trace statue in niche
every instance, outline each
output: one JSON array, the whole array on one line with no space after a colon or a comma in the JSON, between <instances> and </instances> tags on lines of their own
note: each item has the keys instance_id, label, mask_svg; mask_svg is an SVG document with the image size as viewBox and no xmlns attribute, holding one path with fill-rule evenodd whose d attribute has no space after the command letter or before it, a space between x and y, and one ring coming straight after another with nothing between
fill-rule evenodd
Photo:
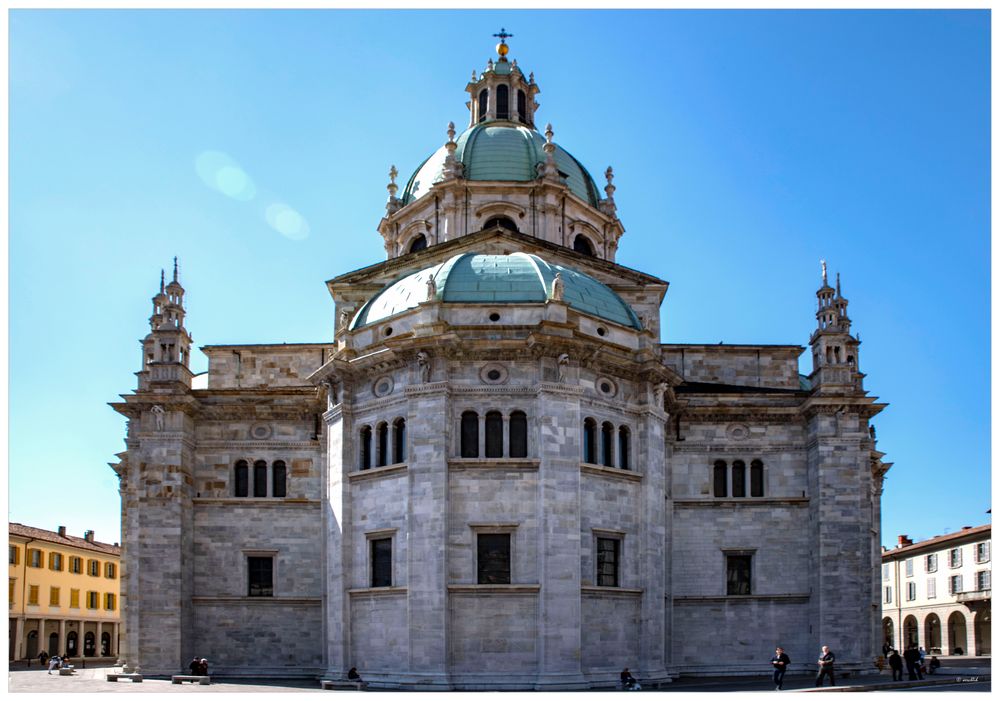
<instances>
[{"instance_id":1,"label":"statue in niche","mask_svg":"<svg viewBox=\"0 0 1000 701\"><path fill-rule=\"evenodd\" d=\"M570 357L568 354L564 353L557 357L557 367L558 371L557 378L559 383L565 382L566 378L566 373Z\"/></svg>"},{"instance_id":2,"label":"statue in niche","mask_svg":"<svg viewBox=\"0 0 1000 701\"><path fill-rule=\"evenodd\" d=\"M668 383L659 383L654 386L654 393L655 403L658 408L663 408L665 394L668 388Z\"/></svg>"},{"instance_id":3,"label":"statue in niche","mask_svg":"<svg viewBox=\"0 0 1000 701\"><path fill-rule=\"evenodd\" d=\"M426 383L430 382L431 370L431 360L429 354L424 351L417 352L417 360L419 371L419 375L421 383Z\"/></svg>"},{"instance_id":4,"label":"statue in niche","mask_svg":"<svg viewBox=\"0 0 1000 701\"><path fill-rule=\"evenodd\" d=\"M154 420L154 427L156 431L160 431L164 430L165 416L165 409L160 405L154 405L151 410Z\"/></svg>"},{"instance_id":5,"label":"statue in niche","mask_svg":"<svg viewBox=\"0 0 1000 701\"><path fill-rule=\"evenodd\" d=\"M347 330L351 319L352 314L352 310L348 309L341 310L338 325L338 330L342 332Z\"/></svg>"},{"instance_id":6,"label":"statue in niche","mask_svg":"<svg viewBox=\"0 0 1000 701\"><path fill-rule=\"evenodd\" d=\"M552 285L551 299L555 301L563 301L564 297L564 282L560 272L557 272L553 280Z\"/></svg>"},{"instance_id":7,"label":"statue in niche","mask_svg":"<svg viewBox=\"0 0 1000 701\"><path fill-rule=\"evenodd\" d=\"M437 285L435 279L433 275L428 277L426 284L427 290L427 294L426 301L431 302L436 301L437 291Z\"/></svg>"}]
</instances>

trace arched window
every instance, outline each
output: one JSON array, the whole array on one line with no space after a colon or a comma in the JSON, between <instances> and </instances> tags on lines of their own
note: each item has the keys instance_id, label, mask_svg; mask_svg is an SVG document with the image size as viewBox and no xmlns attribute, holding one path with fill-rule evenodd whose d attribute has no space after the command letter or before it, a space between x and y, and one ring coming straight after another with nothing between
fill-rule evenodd
<instances>
[{"instance_id":1,"label":"arched window","mask_svg":"<svg viewBox=\"0 0 1000 701\"><path fill-rule=\"evenodd\" d=\"M518 90L517 95L517 108L519 121L523 123L527 123L526 96L523 90Z\"/></svg>"},{"instance_id":2,"label":"arched window","mask_svg":"<svg viewBox=\"0 0 1000 701\"><path fill-rule=\"evenodd\" d=\"M487 115L488 91L487 89L483 89L479 94L478 99L478 121L481 122L485 120Z\"/></svg>"},{"instance_id":3,"label":"arched window","mask_svg":"<svg viewBox=\"0 0 1000 701\"><path fill-rule=\"evenodd\" d=\"M427 240L425 234L420 234L414 238L410 244L409 249L410 253L418 252L427 248Z\"/></svg>"},{"instance_id":4,"label":"arched window","mask_svg":"<svg viewBox=\"0 0 1000 701\"><path fill-rule=\"evenodd\" d=\"M490 458L498 458L503 457L503 421L501 413L496 411L491 411L486 414L485 419L485 457Z\"/></svg>"},{"instance_id":5,"label":"arched window","mask_svg":"<svg viewBox=\"0 0 1000 701\"><path fill-rule=\"evenodd\" d=\"M249 494L249 467L247 461L243 460L238 460L235 466L234 475L234 497L247 497Z\"/></svg>"},{"instance_id":6,"label":"arched window","mask_svg":"<svg viewBox=\"0 0 1000 701\"><path fill-rule=\"evenodd\" d=\"M495 227L499 227L514 232L518 232L518 229L514 221L507 217L500 216L498 217L494 217L486 221L483 227L484 230Z\"/></svg>"},{"instance_id":7,"label":"arched window","mask_svg":"<svg viewBox=\"0 0 1000 701\"><path fill-rule=\"evenodd\" d=\"M502 85L497 86L497 119L501 119L505 120L510 118L509 109L509 90L508 86L500 84Z\"/></svg>"},{"instance_id":8,"label":"arched window","mask_svg":"<svg viewBox=\"0 0 1000 701\"><path fill-rule=\"evenodd\" d=\"M593 257L595 255L593 246L588 238L581 234L579 234L574 238L573 250L584 255Z\"/></svg>"},{"instance_id":9,"label":"arched window","mask_svg":"<svg viewBox=\"0 0 1000 701\"><path fill-rule=\"evenodd\" d=\"M401 417L394 420L393 425L393 464L404 463L406 459L406 423L404 418Z\"/></svg>"},{"instance_id":10,"label":"arched window","mask_svg":"<svg viewBox=\"0 0 1000 701\"><path fill-rule=\"evenodd\" d=\"M511 413L509 421L509 456L513 458L522 458L527 457L527 421L526 414L521 411L515 411Z\"/></svg>"},{"instance_id":11,"label":"arched window","mask_svg":"<svg viewBox=\"0 0 1000 701\"><path fill-rule=\"evenodd\" d=\"M763 481L763 466L761 460L752 460L750 468L750 493L751 497L763 497L764 488Z\"/></svg>"},{"instance_id":12,"label":"arched window","mask_svg":"<svg viewBox=\"0 0 1000 701\"><path fill-rule=\"evenodd\" d=\"M66 648L66 652L67 656L74 657L78 655L78 635L76 631L71 631L67 633Z\"/></svg>"},{"instance_id":13,"label":"arched window","mask_svg":"<svg viewBox=\"0 0 1000 701\"><path fill-rule=\"evenodd\" d=\"M717 460L714 464L713 473L713 492L715 497L727 497L727 466L725 462L721 460Z\"/></svg>"},{"instance_id":14,"label":"arched window","mask_svg":"<svg viewBox=\"0 0 1000 701\"><path fill-rule=\"evenodd\" d=\"M384 422L380 422L376 428L377 439L376 456L376 466L381 467L388 464L388 450L389 446L388 437L388 425Z\"/></svg>"},{"instance_id":15,"label":"arched window","mask_svg":"<svg viewBox=\"0 0 1000 701\"><path fill-rule=\"evenodd\" d=\"M272 497L286 497L286 466L284 462L279 460L272 463Z\"/></svg>"},{"instance_id":16,"label":"arched window","mask_svg":"<svg viewBox=\"0 0 1000 701\"><path fill-rule=\"evenodd\" d=\"M588 417L584 420L583 429L583 460L585 463L596 464L596 423L593 419Z\"/></svg>"},{"instance_id":17,"label":"arched window","mask_svg":"<svg viewBox=\"0 0 1000 701\"><path fill-rule=\"evenodd\" d=\"M477 412L468 411L461 414L461 421L460 440L461 444L460 451L461 457L465 458L469 457L473 458L478 457L478 430L479 424Z\"/></svg>"},{"instance_id":18,"label":"arched window","mask_svg":"<svg viewBox=\"0 0 1000 701\"><path fill-rule=\"evenodd\" d=\"M110 651L111 637L109 632L103 632L101 636L101 656L106 657L110 655Z\"/></svg>"},{"instance_id":19,"label":"arched window","mask_svg":"<svg viewBox=\"0 0 1000 701\"><path fill-rule=\"evenodd\" d=\"M34 658L38 653L39 640L38 631L32 630L27 635L27 657L29 660Z\"/></svg>"},{"instance_id":20,"label":"arched window","mask_svg":"<svg viewBox=\"0 0 1000 701\"><path fill-rule=\"evenodd\" d=\"M93 632L86 632L84 638L84 656L91 657L95 656L96 652L95 636Z\"/></svg>"},{"instance_id":21,"label":"arched window","mask_svg":"<svg viewBox=\"0 0 1000 701\"><path fill-rule=\"evenodd\" d=\"M601 436L602 460L602 465L612 467L614 464L613 456L614 452L614 426L609 422L602 423Z\"/></svg>"},{"instance_id":22,"label":"arched window","mask_svg":"<svg viewBox=\"0 0 1000 701\"><path fill-rule=\"evenodd\" d=\"M630 470L630 430L625 426L619 427L619 467L626 470Z\"/></svg>"},{"instance_id":23,"label":"arched window","mask_svg":"<svg viewBox=\"0 0 1000 701\"><path fill-rule=\"evenodd\" d=\"M59 646L59 637L58 633L54 632L50 634L48 642L48 651L50 655L56 655L60 653Z\"/></svg>"},{"instance_id":24,"label":"arched window","mask_svg":"<svg viewBox=\"0 0 1000 701\"><path fill-rule=\"evenodd\" d=\"M267 464L264 460L259 460L254 463L253 470L254 483L253 484L253 497L267 497Z\"/></svg>"},{"instance_id":25,"label":"arched window","mask_svg":"<svg viewBox=\"0 0 1000 701\"><path fill-rule=\"evenodd\" d=\"M372 466L371 454L372 442L372 430L370 426L365 426L361 429L360 436L360 460L359 469L366 470Z\"/></svg>"},{"instance_id":26,"label":"arched window","mask_svg":"<svg viewBox=\"0 0 1000 701\"><path fill-rule=\"evenodd\" d=\"M732 497L746 497L746 472L745 463L739 459L733 462L732 471Z\"/></svg>"}]
</instances>

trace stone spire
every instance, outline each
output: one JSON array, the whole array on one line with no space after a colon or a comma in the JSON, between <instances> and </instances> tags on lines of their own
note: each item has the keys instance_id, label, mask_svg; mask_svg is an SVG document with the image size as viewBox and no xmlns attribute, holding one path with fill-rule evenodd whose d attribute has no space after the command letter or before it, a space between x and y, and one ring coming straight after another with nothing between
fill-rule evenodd
<instances>
[{"instance_id":1,"label":"stone spire","mask_svg":"<svg viewBox=\"0 0 1000 701\"><path fill-rule=\"evenodd\" d=\"M610 164L605 171L605 175L607 183L604 189L606 196L599 204L601 211L612 217L616 217L616 205L614 201L614 194L616 187L613 183L614 173Z\"/></svg>"},{"instance_id":2,"label":"stone spire","mask_svg":"<svg viewBox=\"0 0 1000 701\"><path fill-rule=\"evenodd\" d=\"M172 280L165 285L165 276L162 268L159 292L152 298L153 309L149 320L150 332L143 341L143 370L148 372L151 364L176 364L184 367L185 373L167 373L159 379L171 379L190 380L189 363L190 348L192 340L184 325L186 313L184 302L185 291L179 280L179 264L175 256Z\"/></svg>"},{"instance_id":3,"label":"stone spire","mask_svg":"<svg viewBox=\"0 0 1000 701\"><path fill-rule=\"evenodd\" d=\"M449 122L447 132L448 140L445 145L447 153L444 163L443 172L445 179L457 177L461 177L463 173L464 167L462 162L455 158L455 153L457 148L457 144L455 140L455 126L453 122Z\"/></svg>"},{"instance_id":4,"label":"stone spire","mask_svg":"<svg viewBox=\"0 0 1000 701\"><path fill-rule=\"evenodd\" d=\"M813 373L810 378L815 389L819 385L860 388L861 375L858 371L858 350L860 340L851 336L851 321L847 312L848 300L842 296L839 273L836 277L836 287L831 287L828 281L826 261L821 261L822 283L817 292L816 328L809 341L813 352Z\"/></svg>"},{"instance_id":5,"label":"stone spire","mask_svg":"<svg viewBox=\"0 0 1000 701\"><path fill-rule=\"evenodd\" d=\"M398 171L395 165L391 165L389 173L390 182L386 185L389 195L386 206L387 213L391 214L399 210L402 206L402 202L396 196L399 187L396 183L396 179L398 175Z\"/></svg>"},{"instance_id":6,"label":"stone spire","mask_svg":"<svg viewBox=\"0 0 1000 701\"><path fill-rule=\"evenodd\" d=\"M535 101L535 97L540 91L532 75L526 78L515 60L508 60L510 48L505 39L515 36L503 30L493 35L501 40L496 46L497 60L489 59L482 75L473 72L472 78L466 88L471 98L468 104L470 115L469 126L488 121L509 121L533 127L535 113L539 105Z\"/></svg>"}]
</instances>

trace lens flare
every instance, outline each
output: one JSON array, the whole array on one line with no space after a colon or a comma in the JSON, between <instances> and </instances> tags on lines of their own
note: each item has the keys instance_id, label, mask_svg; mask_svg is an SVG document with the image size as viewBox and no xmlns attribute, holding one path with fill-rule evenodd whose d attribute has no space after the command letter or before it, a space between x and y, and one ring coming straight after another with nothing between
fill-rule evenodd
<instances>
[{"instance_id":1,"label":"lens flare","mask_svg":"<svg viewBox=\"0 0 1000 701\"><path fill-rule=\"evenodd\" d=\"M197 156L195 160L196 171L203 182L209 187L228 197L241 201L250 201L256 196L256 188L250 176L242 169L238 163L227 154L219 151L205 151Z\"/></svg>"},{"instance_id":2,"label":"lens flare","mask_svg":"<svg viewBox=\"0 0 1000 701\"><path fill-rule=\"evenodd\" d=\"M269 225L280 234L292 240L301 240L306 238L310 232L308 224L300 213L283 203L275 203L268 206L265 211L265 217Z\"/></svg>"}]
</instances>

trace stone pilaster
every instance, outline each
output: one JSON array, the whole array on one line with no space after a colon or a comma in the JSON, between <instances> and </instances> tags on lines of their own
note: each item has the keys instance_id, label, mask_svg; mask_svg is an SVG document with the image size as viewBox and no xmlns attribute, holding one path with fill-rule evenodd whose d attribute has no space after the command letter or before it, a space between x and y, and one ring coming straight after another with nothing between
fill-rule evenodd
<instances>
[{"instance_id":1,"label":"stone pilaster","mask_svg":"<svg viewBox=\"0 0 1000 701\"><path fill-rule=\"evenodd\" d=\"M417 391L409 390L409 435L411 439L408 463L409 495L407 518L408 537L406 570L407 576L409 655L407 675L419 689L449 688L448 648L447 552L448 520L448 467L447 462L450 431L449 395L446 383L429 383Z\"/></svg>"},{"instance_id":2,"label":"stone pilaster","mask_svg":"<svg viewBox=\"0 0 1000 701\"><path fill-rule=\"evenodd\" d=\"M543 584L539 597L539 670L536 689L585 688L581 665L581 592L580 569L581 548L580 491L580 442L581 422L579 402L582 391L577 387L543 383L538 394L538 415L542 417L540 426L538 511L540 520L539 579Z\"/></svg>"},{"instance_id":3,"label":"stone pilaster","mask_svg":"<svg viewBox=\"0 0 1000 701\"><path fill-rule=\"evenodd\" d=\"M325 615L327 679L336 679L346 674L350 655L348 581L350 550L348 546L350 507L348 496L347 474L355 468L349 440L345 440L353 431L350 413L343 411L343 404L338 404L324 414L323 419L326 426L328 464L323 475L326 500L324 512L326 546L325 551L326 586Z\"/></svg>"},{"instance_id":4,"label":"stone pilaster","mask_svg":"<svg viewBox=\"0 0 1000 701\"><path fill-rule=\"evenodd\" d=\"M643 591L640 618L640 654L638 674L643 681L669 681L666 666L665 596L668 590L666 572L668 534L667 527L668 512L666 499L667 469L665 434L668 416L657 407L651 407L642 417L640 446L643 453L638 456L635 467L643 473L640 507L643 515L640 524L640 560L641 584Z\"/></svg>"}]
</instances>

